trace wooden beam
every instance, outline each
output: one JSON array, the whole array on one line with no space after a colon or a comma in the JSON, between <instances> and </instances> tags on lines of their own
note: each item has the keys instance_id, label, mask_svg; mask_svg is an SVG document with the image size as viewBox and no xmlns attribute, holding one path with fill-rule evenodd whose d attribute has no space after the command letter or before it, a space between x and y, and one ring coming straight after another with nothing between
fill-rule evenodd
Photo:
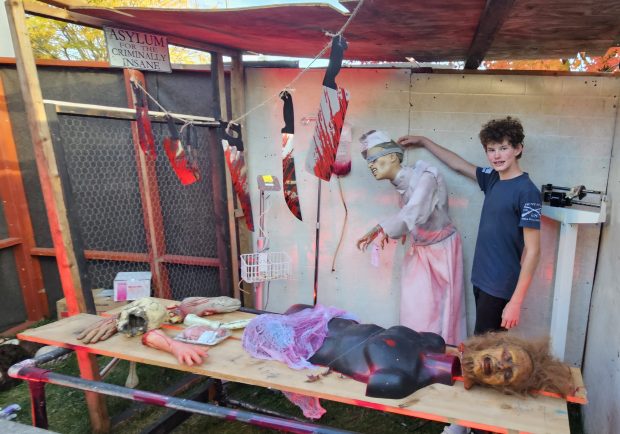
<instances>
[{"instance_id":1,"label":"wooden beam","mask_svg":"<svg viewBox=\"0 0 620 434\"><path fill-rule=\"evenodd\" d=\"M239 284L240 274L237 235L235 216L235 205L231 176L228 170L224 168L225 176L226 199L228 218L228 228L230 236L230 246L233 292L234 298L240 298ZM223 58L221 54L211 53L212 74L211 75L212 80L217 80L217 90L218 94L220 118L224 119L228 119L228 111L226 95L225 91L226 87ZM222 161L222 167L227 165Z\"/></svg>"},{"instance_id":2,"label":"wooden beam","mask_svg":"<svg viewBox=\"0 0 620 434\"><path fill-rule=\"evenodd\" d=\"M228 193L227 171L225 167L224 155L219 136L215 129L208 129L208 144L207 148L209 159L211 180L213 195L215 228L218 257L220 261L219 278L221 295L231 295L232 291L231 248L229 224ZM211 73L212 97L214 104L214 114L215 118L221 118L226 112L222 113L221 94L221 75L222 70L217 64L222 62L222 58L216 52L210 52L212 69Z\"/></svg>"},{"instance_id":3,"label":"wooden beam","mask_svg":"<svg viewBox=\"0 0 620 434\"><path fill-rule=\"evenodd\" d=\"M36 321L26 321L22 323L11 327L11 328L3 330L0 334L0 336L5 337L13 338L16 334L27 329L32 328L33 325L36 324Z\"/></svg>"},{"instance_id":4,"label":"wooden beam","mask_svg":"<svg viewBox=\"0 0 620 434\"><path fill-rule=\"evenodd\" d=\"M42 0L41 2L34 0L24 0L24 6L27 13L34 15L93 28L114 27L128 28L128 25L122 22L118 22L106 20L70 11L69 9L73 7L94 7L87 3L83 4L72 0ZM236 51L230 48L208 43L171 35L161 34L167 37L169 43L177 46L199 50L206 52L217 52L221 54L229 56L234 55ZM156 33L156 29L147 29L136 26L131 30L141 31L149 33ZM121 15L127 15L120 11L115 11ZM52 7L47 4L51 4L57 7Z\"/></svg>"},{"instance_id":5,"label":"wooden beam","mask_svg":"<svg viewBox=\"0 0 620 434\"><path fill-rule=\"evenodd\" d=\"M84 250L84 255L86 259L95 260L120 261L131 262L149 262L148 254L144 253L120 252L89 250ZM35 247L30 250L30 254L34 256L55 257L55 252L53 248Z\"/></svg>"},{"instance_id":6,"label":"wooden beam","mask_svg":"<svg viewBox=\"0 0 620 434\"><path fill-rule=\"evenodd\" d=\"M23 243L23 239L15 237L11 237L9 238L0 239L0 250L7 248L13 247L19 245Z\"/></svg>"},{"instance_id":7,"label":"wooden beam","mask_svg":"<svg viewBox=\"0 0 620 434\"><path fill-rule=\"evenodd\" d=\"M14 256L28 320L37 321L50 315L40 264L37 258L32 258L29 253L30 248L35 245L35 239L16 146L12 130L4 86L0 78L0 195L4 203L4 212L9 236L18 238L22 242L14 249Z\"/></svg>"},{"instance_id":8,"label":"wooden beam","mask_svg":"<svg viewBox=\"0 0 620 434\"><path fill-rule=\"evenodd\" d=\"M465 63L465 69L477 69L480 65L493 42L497 34L508 17L515 1L516 0L487 0L485 7L481 15L476 32L468 50Z\"/></svg>"},{"instance_id":9,"label":"wooden beam","mask_svg":"<svg viewBox=\"0 0 620 434\"><path fill-rule=\"evenodd\" d=\"M244 68L241 51L232 57L232 66L230 78L231 86L231 118L236 119L245 113L245 85ZM243 212L239 207L235 211L235 220L238 236L239 254L250 253L253 251L253 244L252 235L243 221ZM245 297L249 298L245 301L245 305L252 306L254 305L252 298L253 293L251 284L243 283ZM247 166L249 164L249 145L246 141L245 146L244 158ZM239 286L235 286L235 297L241 297ZM245 129L245 121L240 121L243 132Z\"/></svg>"},{"instance_id":10,"label":"wooden beam","mask_svg":"<svg viewBox=\"0 0 620 434\"><path fill-rule=\"evenodd\" d=\"M87 259L96 260L134 262L149 263L149 255L145 253L119 252L89 250L85 250L84 254ZM183 255L174 255L166 254L161 257L161 262L167 263L198 266L215 267L219 267L220 263L219 258L200 257ZM55 257L54 249L50 248L34 247L29 253L34 256ZM2 241L0 241L0 249L2 246Z\"/></svg>"},{"instance_id":11,"label":"wooden beam","mask_svg":"<svg viewBox=\"0 0 620 434\"><path fill-rule=\"evenodd\" d=\"M43 100L44 103L54 106L54 110L60 114L100 117L127 120L135 120L136 113L135 109L79 103L51 100ZM169 114L180 119L191 121L197 125L218 127L220 124L215 118L174 113ZM160 122L167 122L166 117L166 113L158 111L153 111L149 110L148 114L151 121Z\"/></svg>"},{"instance_id":12,"label":"wooden beam","mask_svg":"<svg viewBox=\"0 0 620 434\"><path fill-rule=\"evenodd\" d=\"M220 262L219 258L197 257L193 256L177 255L171 255L167 254L162 257L162 262L174 264L190 265L195 266L220 267Z\"/></svg>"},{"instance_id":13,"label":"wooden beam","mask_svg":"<svg viewBox=\"0 0 620 434\"><path fill-rule=\"evenodd\" d=\"M139 134L137 124L134 120L131 125L134 148L134 153L138 177L145 234L148 250L148 254L154 289L154 294L158 297L172 299L172 295L166 267L160 260L166 252L163 217L157 180L156 163L155 159L147 157L141 149L139 142ZM146 81L142 72L125 68L124 72L125 88L129 107L135 111L135 103L134 96L131 86L131 80L137 83L146 90Z\"/></svg>"},{"instance_id":14,"label":"wooden beam","mask_svg":"<svg viewBox=\"0 0 620 434\"><path fill-rule=\"evenodd\" d=\"M40 86L25 22L24 12L21 2L17 0L11 0L6 2L16 56L16 64L28 119L28 123L33 141L36 161L51 232L53 237L61 280L67 301L69 312L73 314L86 311L86 304L81 289L81 283L71 236L69 226L68 216L55 154L53 149L51 133L48 125L48 121L42 99Z\"/></svg>"},{"instance_id":15,"label":"wooden beam","mask_svg":"<svg viewBox=\"0 0 620 434\"><path fill-rule=\"evenodd\" d=\"M7 9L7 15L16 57L16 66L34 148L35 157L56 255L60 278L70 314L75 314L86 311L86 302L82 286L74 244L69 225L69 217L65 204L62 186L52 143L52 139L42 98L40 85L26 23L23 3L19 0L7 0L5 4ZM109 432L109 419L104 398L96 393L85 393L91 422L91 427L94 432ZM94 355L84 351L76 351L82 378L99 380L97 361ZM93 306L92 294L89 289L88 296Z\"/></svg>"}]
</instances>

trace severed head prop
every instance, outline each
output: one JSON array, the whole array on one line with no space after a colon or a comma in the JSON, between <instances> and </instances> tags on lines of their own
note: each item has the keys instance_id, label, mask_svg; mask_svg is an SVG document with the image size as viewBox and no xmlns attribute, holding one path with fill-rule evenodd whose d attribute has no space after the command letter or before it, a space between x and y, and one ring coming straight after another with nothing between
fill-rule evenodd
<instances>
[{"instance_id":1,"label":"severed head prop","mask_svg":"<svg viewBox=\"0 0 620 434\"><path fill-rule=\"evenodd\" d=\"M120 313L117 324L117 330L122 333L130 337L142 334L150 330L156 329L160 327L167 317L167 310L157 299L150 297L144 297L133 302L127 305Z\"/></svg>"},{"instance_id":2,"label":"severed head prop","mask_svg":"<svg viewBox=\"0 0 620 434\"><path fill-rule=\"evenodd\" d=\"M509 393L525 394L535 390L543 390L560 394L565 396L573 392L572 378L568 366L556 359L550 354L548 340L527 341L507 333L488 333L483 335L472 337L462 344L462 352L461 363L465 388L469 389L475 384L485 385Z\"/></svg>"}]
</instances>

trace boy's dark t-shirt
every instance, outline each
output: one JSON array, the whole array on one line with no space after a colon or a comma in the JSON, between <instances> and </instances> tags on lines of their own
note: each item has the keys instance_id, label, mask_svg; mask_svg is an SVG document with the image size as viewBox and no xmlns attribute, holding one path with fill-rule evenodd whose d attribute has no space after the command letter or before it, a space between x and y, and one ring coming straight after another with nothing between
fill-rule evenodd
<instances>
[{"instance_id":1,"label":"boy's dark t-shirt","mask_svg":"<svg viewBox=\"0 0 620 434\"><path fill-rule=\"evenodd\" d=\"M498 172L490 168L477 167L476 174L478 183L485 196L480 221L473 264L471 281L473 285L493 296L509 300L514 292L521 268L520 263L524 246L523 227L540 229L541 203L541 193L526 173L508 180L500 180Z\"/></svg>"}]
</instances>

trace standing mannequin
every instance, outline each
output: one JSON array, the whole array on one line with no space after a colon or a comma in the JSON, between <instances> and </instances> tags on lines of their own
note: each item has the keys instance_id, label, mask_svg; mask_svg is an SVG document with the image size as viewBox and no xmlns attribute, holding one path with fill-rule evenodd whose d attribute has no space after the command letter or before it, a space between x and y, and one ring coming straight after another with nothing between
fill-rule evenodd
<instances>
[{"instance_id":1,"label":"standing mannequin","mask_svg":"<svg viewBox=\"0 0 620 434\"><path fill-rule=\"evenodd\" d=\"M440 334L448 344L457 344L466 338L465 308L463 286L463 269L461 239L448 214L447 192L444 180L435 168L423 161L418 161L414 167L402 166L403 151L385 132L372 130L361 136L362 154L376 180L388 179L400 194L401 209L398 213L382 221L356 242L358 248L364 251L377 236L381 235L381 246L389 238L402 238L409 233L412 244L403 260L401 278L400 324L415 330Z\"/></svg>"}]
</instances>

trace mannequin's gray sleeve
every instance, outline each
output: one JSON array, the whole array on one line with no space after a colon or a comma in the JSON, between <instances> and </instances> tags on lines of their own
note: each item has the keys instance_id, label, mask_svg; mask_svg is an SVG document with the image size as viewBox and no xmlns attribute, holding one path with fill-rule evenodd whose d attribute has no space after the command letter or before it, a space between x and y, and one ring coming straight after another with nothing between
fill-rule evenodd
<instances>
[{"instance_id":1,"label":"mannequin's gray sleeve","mask_svg":"<svg viewBox=\"0 0 620 434\"><path fill-rule=\"evenodd\" d=\"M391 238L398 238L413 230L415 226L423 224L428 220L437 204L437 199L436 195L437 187L437 181L431 172L424 172L417 183L409 188L413 190L408 201L397 214L380 222L380 225L386 234Z\"/></svg>"}]
</instances>

